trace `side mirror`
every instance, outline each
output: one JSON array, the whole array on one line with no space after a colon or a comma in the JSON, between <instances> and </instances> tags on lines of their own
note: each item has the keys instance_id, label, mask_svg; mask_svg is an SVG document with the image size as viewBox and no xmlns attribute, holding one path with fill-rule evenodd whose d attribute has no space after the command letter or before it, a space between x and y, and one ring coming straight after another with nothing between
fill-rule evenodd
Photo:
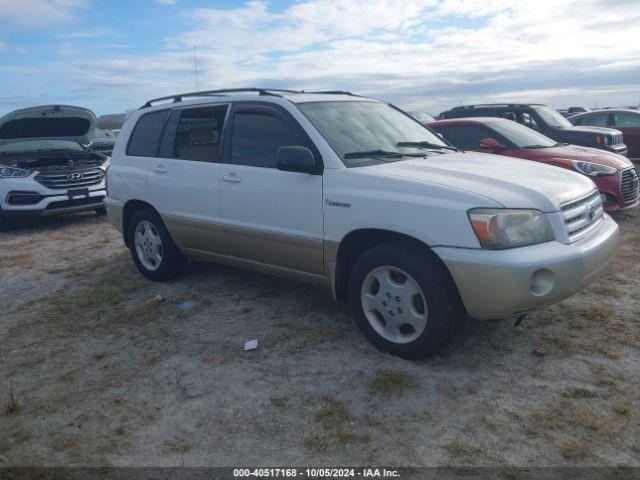
<instances>
[{"instance_id":1,"label":"side mirror","mask_svg":"<svg viewBox=\"0 0 640 480\"><path fill-rule=\"evenodd\" d=\"M279 170L284 171L314 174L319 173L313 154L310 149L302 146L283 146L278 149L277 154L277 161L276 165Z\"/></svg>"},{"instance_id":2,"label":"side mirror","mask_svg":"<svg viewBox=\"0 0 640 480\"><path fill-rule=\"evenodd\" d=\"M480 141L480 147L484 149L503 149L505 148L497 139L488 137L490 138L485 138Z\"/></svg>"}]
</instances>

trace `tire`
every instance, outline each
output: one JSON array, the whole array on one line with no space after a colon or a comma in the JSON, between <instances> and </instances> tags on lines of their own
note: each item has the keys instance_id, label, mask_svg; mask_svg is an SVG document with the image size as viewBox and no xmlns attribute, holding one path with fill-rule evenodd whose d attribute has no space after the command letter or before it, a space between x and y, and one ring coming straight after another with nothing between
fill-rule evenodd
<instances>
[{"instance_id":1,"label":"tire","mask_svg":"<svg viewBox=\"0 0 640 480\"><path fill-rule=\"evenodd\" d=\"M419 360L430 356L453 338L462 318L463 310L456 290L443 266L438 263L424 250L409 243L399 242L375 247L362 255L357 261L351 272L349 282L349 299L356 323L366 338L381 350L409 360Z\"/></svg>"},{"instance_id":2,"label":"tire","mask_svg":"<svg viewBox=\"0 0 640 480\"><path fill-rule=\"evenodd\" d=\"M148 279L154 281L164 281L177 277L182 273L186 260L175 244L159 215L155 211L148 208L143 208L134 213L128 225L128 239L132 257L140 273Z\"/></svg>"}]
</instances>

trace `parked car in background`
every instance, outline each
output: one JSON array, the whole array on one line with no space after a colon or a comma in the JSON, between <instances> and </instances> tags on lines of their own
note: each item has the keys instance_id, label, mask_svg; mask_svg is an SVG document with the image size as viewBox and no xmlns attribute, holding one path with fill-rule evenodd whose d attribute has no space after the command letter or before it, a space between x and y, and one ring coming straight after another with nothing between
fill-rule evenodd
<instances>
[{"instance_id":1,"label":"parked car in background","mask_svg":"<svg viewBox=\"0 0 640 480\"><path fill-rule=\"evenodd\" d=\"M623 155L627 155L627 147L623 142L622 132L610 128L594 127L576 127L554 109L542 104L484 104L457 107L441 113L438 119L473 117L500 117L515 121L523 125L533 129L558 142L562 142L607 150Z\"/></svg>"},{"instance_id":2,"label":"parked car in background","mask_svg":"<svg viewBox=\"0 0 640 480\"><path fill-rule=\"evenodd\" d=\"M90 150L88 146L95 127L95 115L89 110L79 107L60 105L46 105L14 111L0 118L0 225L12 217L43 216L89 210L104 211L102 201L105 196L104 173L108 163L108 157Z\"/></svg>"},{"instance_id":3,"label":"parked car in background","mask_svg":"<svg viewBox=\"0 0 640 480\"><path fill-rule=\"evenodd\" d=\"M637 207L640 201L640 188L637 172L632 163L625 157L614 153L592 148L559 143L531 129L510 120L491 117L472 118L445 120L429 123L428 127L439 133L449 142L462 150L484 152L526 159L560 167L578 172L592 179L600 192L605 211L612 212L621 209Z\"/></svg>"},{"instance_id":4,"label":"parked car in background","mask_svg":"<svg viewBox=\"0 0 640 480\"><path fill-rule=\"evenodd\" d=\"M506 157L460 152L412 117L386 103L345 93L301 92L264 89L235 89L184 94L152 100L129 116L114 149L108 174L108 196L105 202L111 222L121 232L140 273L150 280L162 281L180 274L186 255L328 286L338 301L350 303L360 330L378 348L414 360L432 353L452 337L464 313L479 319L504 318L565 299L599 276L614 255L618 241L618 226L604 211L594 182L573 172Z\"/></svg>"},{"instance_id":5,"label":"parked car in background","mask_svg":"<svg viewBox=\"0 0 640 480\"><path fill-rule=\"evenodd\" d=\"M640 161L640 110L632 109L604 109L575 115L568 119L573 125L582 126L587 126L610 127L622 131L624 140L628 150L627 156L634 161Z\"/></svg>"},{"instance_id":6,"label":"parked car in background","mask_svg":"<svg viewBox=\"0 0 640 480\"><path fill-rule=\"evenodd\" d=\"M426 124L435 120L435 118L429 114L425 112L421 111L411 111L413 112L408 112L408 113L422 124Z\"/></svg>"},{"instance_id":7,"label":"parked car in background","mask_svg":"<svg viewBox=\"0 0 640 480\"><path fill-rule=\"evenodd\" d=\"M118 130L110 130L98 128L96 127L93 135L91 138L91 142L90 146L91 150L109 156L111 155L117 136Z\"/></svg>"}]
</instances>

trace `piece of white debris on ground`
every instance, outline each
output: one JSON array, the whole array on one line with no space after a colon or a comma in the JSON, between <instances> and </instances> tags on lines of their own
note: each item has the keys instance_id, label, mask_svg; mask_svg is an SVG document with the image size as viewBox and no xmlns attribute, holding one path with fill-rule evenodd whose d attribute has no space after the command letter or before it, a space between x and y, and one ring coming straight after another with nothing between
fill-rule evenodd
<instances>
[{"instance_id":1,"label":"piece of white debris on ground","mask_svg":"<svg viewBox=\"0 0 640 480\"><path fill-rule=\"evenodd\" d=\"M258 345L258 340L256 339L252 340L251 340L245 343L244 348L245 351L248 351L257 349Z\"/></svg>"}]
</instances>

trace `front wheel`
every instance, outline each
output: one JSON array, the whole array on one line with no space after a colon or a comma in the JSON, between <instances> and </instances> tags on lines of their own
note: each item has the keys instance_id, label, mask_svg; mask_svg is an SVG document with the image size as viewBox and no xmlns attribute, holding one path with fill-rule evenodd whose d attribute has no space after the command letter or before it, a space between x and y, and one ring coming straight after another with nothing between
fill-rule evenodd
<instances>
[{"instance_id":1,"label":"front wheel","mask_svg":"<svg viewBox=\"0 0 640 480\"><path fill-rule=\"evenodd\" d=\"M148 279L154 281L163 281L176 277L181 273L185 263L185 259L175 244L159 215L151 209L141 209L134 214L129 223L129 243L133 259L139 271Z\"/></svg>"},{"instance_id":2,"label":"front wheel","mask_svg":"<svg viewBox=\"0 0 640 480\"><path fill-rule=\"evenodd\" d=\"M363 254L356 263L350 276L350 301L358 327L369 340L380 349L407 359L415 360L427 357L452 338L461 318L460 304L454 288L443 267L420 248L399 243L379 246Z\"/></svg>"}]
</instances>

